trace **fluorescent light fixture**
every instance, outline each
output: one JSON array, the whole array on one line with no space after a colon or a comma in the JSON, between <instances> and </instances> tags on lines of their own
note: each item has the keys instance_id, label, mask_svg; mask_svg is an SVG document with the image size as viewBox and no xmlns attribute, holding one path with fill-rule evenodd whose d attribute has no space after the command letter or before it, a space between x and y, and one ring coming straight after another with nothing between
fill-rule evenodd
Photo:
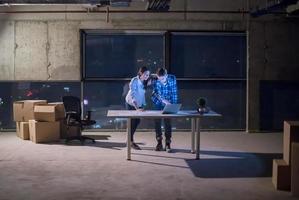
<instances>
[{"instance_id":1,"label":"fluorescent light fixture","mask_svg":"<svg viewBox=\"0 0 299 200\"><path fill-rule=\"evenodd\" d=\"M171 0L148 0L147 4L146 9L152 11L168 11L170 7L170 4Z\"/></svg>"}]
</instances>

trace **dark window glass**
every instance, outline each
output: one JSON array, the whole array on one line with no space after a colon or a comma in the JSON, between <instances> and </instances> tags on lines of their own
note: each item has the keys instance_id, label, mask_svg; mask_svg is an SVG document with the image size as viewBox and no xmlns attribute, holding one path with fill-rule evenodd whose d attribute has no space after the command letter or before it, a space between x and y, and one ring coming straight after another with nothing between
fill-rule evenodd
<instances>
[{"instance_id":1,"label":"dark window glass","mask_svg":"<svg viewBox=\"0 0 299 200\"><path fill-rule=\"evenodd\" d=\"M127 93L129 89L129 81L86 81L84 84L84 110L92 110L92 117L97 123L92 127L99 129L126 129L126 119L118 118L107 118L107 110L121 110L126 109L125 104L125 98ZM152 120L142 120L139 126L139 129L152 129L154 126ZM152 109L152 104L150 98L152 90L149 88L146 93L146 99L147 105L146 109Z\"/></svg>"},{"instance_id":2,"label":"dark window glass","mask_svg":"<svg viewBox=\"0 0 299 200\"><path fill-rule=\"evenodd\" d=\"M131 78L136 75L138 68L142 66L146 66L150 68L152 72L155 72L157 67L164 66L164 53L165 49L170 49L170 72L178 77L179 98L183 105L183 109L196 109L195 101L197 97L204 97L208 99L208 106L224 116L216 119L204 119L202 124L204 129L245 129L246 97L246 81L237 79L246 79L246 38L245 34L237 33L200 33L172 32L170 38L170 46L164 46L165 39L164 34L108 33L87 32L84 36L84 50L83 61L86 81L84 83L84 110L94 110L93 115L97 122L94 128L105 129L120 129L124 130L126 127L126 119L106 118L108 109L125 109L125 96L128 89L128 81L119 81L121 80L108 81L103 79L108 78ZM190 119L177 119L173 121L173 129L190 129ZM142 120L139 129L153 129L154 125L153 120ZM152 105L150 97L151 91L150 88L147 92L147 109L152 109ZM208 80L188 80L188 78L204 78ZM98 78L98 81L91 81L87 78ZM217 78L228 78L233 80L225 81ZM179 78L183 78L187 80L179 80Z\"/></svg>"},{"instance_id":3,"label":"dark window glass","mask_svg":"<svg viewBox=\"0 0 299 200\"><path fill-rule=\"evenodd\" d=\"M50 102L61 102L63 96L70 95L80 97L80 82L0 82L0 129L13 129L16 127L13 118L13 105L12 107L14 101L23 100L29 100L44 99Z\"/></svg>"},{"instance_id":4,"label":"dark window glass","mask_svg":"<svg viewBox=\"0 0 299 200\"><path fill-rule=\"evenodd\" d=\"M92 128L107 129L125 129L126 120L124 119L107 118L107 112L110 108L110 110L118 110L125 109L125 97L128 90L128 81L98 81L94 82L85 82L83 90L84 92L84 110L92 110L92 117L97 123Z\"/></svg>"},{"instance_id":5,"label":"dark window glass","mask_svg":"<svg viewBox=\"0 0 299 200\"><path fill-rule=\"evenodd\" d=\"M260 84L260 129L267 131L279 131L283 130L283 122L286 120L299 120L299 81L261 81Z\"/></svg>"},{"instance_id":6,"label":"dark window glass","mask_svg":"<svg viewBox=\"0 0 299 200\"><path fill-rule=\"evenodd\" d=\"M85 59L84 57L86 78L125 78L135 76L139 68L146 65L151 71L155 71L157 67L164 66L164 34L131 34L86 34L85 39Z\"/></svg>"},{"instance_id":7,"label":"dark window glass","mask_svg":"<svg viewBox=\"0 0 299 200\"><path fill-rule=\"evenodd\" d=\"M195 102L196 102L197 97L205 97L207 100L207 106L224 116L220 118L214 119L203 120L203 128L208 129L245 129L245 105L246 99L245 86L246 82L222 81L178 81L179 96L179 100L183 105L182 109L191 109L195 110L197 107ZM84 110L94 110L92 117L98 122L93 128L108 129L126 129L126 119L114 118L106 118L107 111L113 109L117 110L121 109L125 109L125 100L127 81L98 81L94 82L85 82L84 87ZM173 121L173 129L190 129L190 119L177 119ZM139 129L154 129L154 124L153 120L146 120L142 119ZM150 99L151 91L150 88L147 92L147 109L153 109L152 104Z\"/></svg>"},{"instance_id":8,"label":"dark window glass","mask_svg":"<svg viewBox=\"0 0 299 200\"><path fill-rule=\"evenodd\" d=\"M194 110L197 108L196 101L197 97L203 97L207 99L207 106L216 112L223 115L222 117L216 118L202 119L202 128L207 129L245 129L246 125L246 81L178 81L179 95L179 100L182 104L182 109L188 110L190 109ZM190 121L181 120L177 120L176 125L177 129L185 129L190 128Z\"/></svg>"},{"instance_id":9,"label":"dark window glass","mask_svg":"<svg viewBox=\"0 0 299 200\"><path fill-rule=\"evenodd\" d=\"M246 38L244 34L214 33L171 33L171 71L179 77L184 78L246 78Z\"/></svg>"}]
</instances>

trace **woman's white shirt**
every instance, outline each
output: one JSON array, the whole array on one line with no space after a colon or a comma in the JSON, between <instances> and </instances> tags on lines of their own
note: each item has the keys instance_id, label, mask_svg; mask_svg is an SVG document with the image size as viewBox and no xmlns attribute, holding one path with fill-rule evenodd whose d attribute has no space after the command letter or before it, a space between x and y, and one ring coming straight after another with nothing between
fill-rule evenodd
<instances>
[{"instance_id":1,"label":"woman's white shirt","mask_svg":"<svg viewBox=\"0 0 299 200\"><path fill-rule=\"evenodd\" d=\"M126 96L126 101L129 105L134 106L134 100L137 104L137 107L142 107L146 105L145 98L145 90L144 85L137 75L136 77L132 78L129 85L129 91L127 95Z\"/></svg>"}]
</instances>

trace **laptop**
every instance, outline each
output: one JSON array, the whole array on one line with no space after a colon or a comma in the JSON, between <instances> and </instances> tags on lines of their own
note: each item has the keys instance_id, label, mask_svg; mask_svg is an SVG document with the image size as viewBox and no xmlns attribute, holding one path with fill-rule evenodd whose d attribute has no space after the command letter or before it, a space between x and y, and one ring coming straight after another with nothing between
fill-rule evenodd
<instances>
[{"instance_id":1,"label":"laptop","mask_svg":"<svg viewBox=\"0 0 299 200\"><path fill-rule=\"evenodd\" d=\"M180 109L182 104L167 104L166 106L165 104L164 110L163 108L162 114L174 114L178 113L178 112Z\"/></svg>"}]
</instances>

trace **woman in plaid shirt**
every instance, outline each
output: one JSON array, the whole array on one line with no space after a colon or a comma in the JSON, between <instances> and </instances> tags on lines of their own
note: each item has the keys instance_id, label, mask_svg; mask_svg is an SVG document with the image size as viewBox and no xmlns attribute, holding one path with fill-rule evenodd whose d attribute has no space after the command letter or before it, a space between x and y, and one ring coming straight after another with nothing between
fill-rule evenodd
<instances>
[{"instance_id":1,"label":"woman in plaid shirt","mask_svg":"<svg viewBox=\"0 0 299 200\"><path fill-rule=\"evenodd\" d=\"M153 83L153 86L152 101L156 110L163 110L164 106L167 104L176 104L178 100L177 90L176 77L173 75L167 74L167 70L164 68L159 68L157 71L157 78L158 80ZM168 152L172 151L171 150L170 143L171 145L172 128L170 119L164 119L165 131L165 150ZM155 126L156 136L157 142L156 151L161 151L163 150L162 139L162 131L161 129L162 119L156 119L155 122Z\"/></svg>"}]
</instances>

